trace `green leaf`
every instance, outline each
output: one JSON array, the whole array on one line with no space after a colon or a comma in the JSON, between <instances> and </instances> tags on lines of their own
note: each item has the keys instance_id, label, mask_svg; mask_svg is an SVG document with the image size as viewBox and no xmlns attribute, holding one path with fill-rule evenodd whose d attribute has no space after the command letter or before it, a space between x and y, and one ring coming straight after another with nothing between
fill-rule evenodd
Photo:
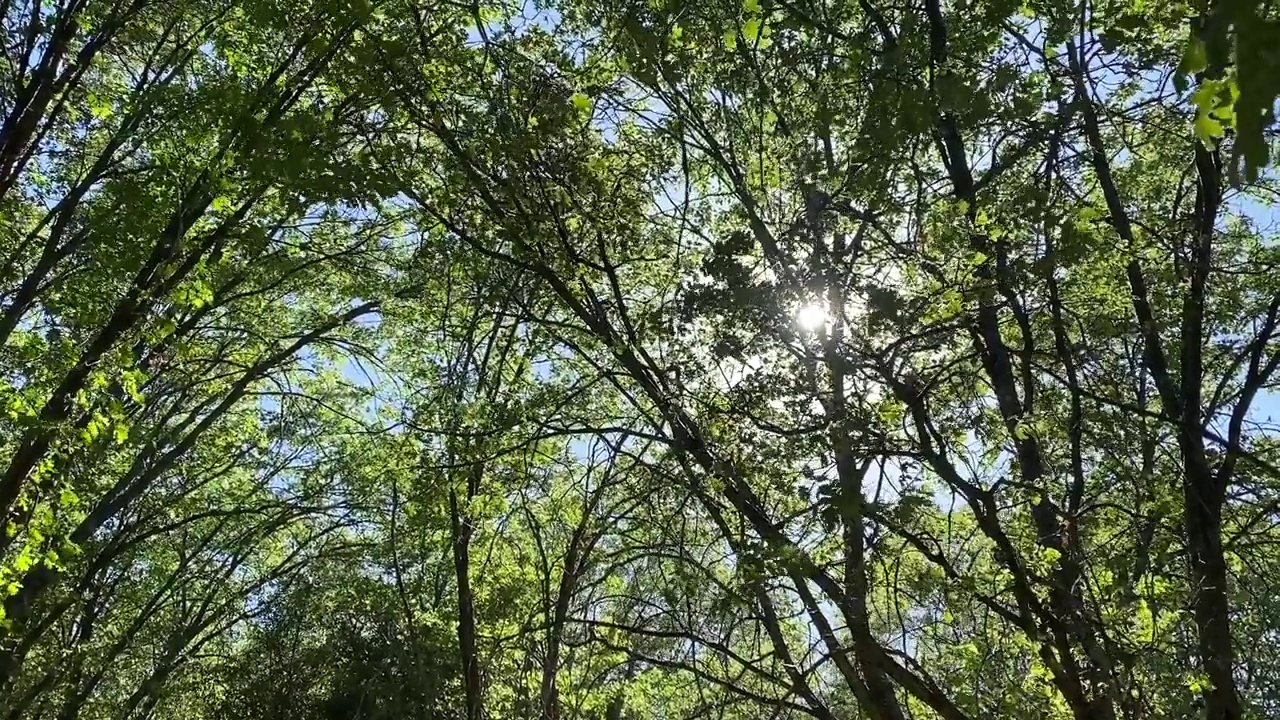
<instances>
[{"instance_id":1,"label":"green leaf","mask_svg":"<svg viewBox=\"0 0 1280 720\"><path fill-rule=\"evenodd\" d=\"M70 488L64 488L61 489L59 496L59 502L62 506L70 508L78 506L80 503L80 497Z\"/></svg>"},{"instance_id":2,"label":"green leaf","mask_svg":"<svg viewBox=\"0 0 1280 720\"><path fill-rule=\"evenodd\" d=\"M94 92L90 92L87 97L89 107L92 115L96 118L103 120L109 119L112 115L114 111L110 102L102 96Z\"/></svg>"},{"instance_id":3,"label":"green leaf","mask_svg":"<svg viewBox=\"0 0 1280 720\"><path fill-rule=\"evenodd\" d=\"M1204 71L1207 66L1207 57L1205 44L1201 39L1192 34L1185 45L1183 54L1174 76L1175 89L1180 93L1185 92L1189 84L1188 78Z\"/></svg>"},{"instance_id":4,"label":"green leaf","mask_svg":"<svg viewBox=\"0 0 1280 720\"><path fill-rule=\"evenodd\" d=\"M1208 143L1214 139L1224 136L1224 129L1222 123L1215 119L1208 113L1203 112L1198 112L1194 125L1194 132L1197 138L1204 143Z\"/></svg>"}]
</instances>

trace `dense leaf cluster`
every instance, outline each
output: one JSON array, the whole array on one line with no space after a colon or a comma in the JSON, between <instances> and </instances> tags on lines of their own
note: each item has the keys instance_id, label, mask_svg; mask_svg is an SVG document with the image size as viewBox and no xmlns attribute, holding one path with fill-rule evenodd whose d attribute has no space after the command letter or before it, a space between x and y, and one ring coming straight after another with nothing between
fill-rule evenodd
<instances>
[{"instance_id":1,"label":"dense leaf cluster","mask_svg":"<svg viewBox=\"0 0 1280 720\"><path fill-rule=\"evenodd\" d=\"M0 77L0 716L9 720L501 718L607 720L650 718L1237 720L1280 715L1280 604L1273 579L1280 576L1280 254L1275 225L1276 10L1268 4L1049 0L497 0L4 0Z\"/></svg>"}]
</instances>

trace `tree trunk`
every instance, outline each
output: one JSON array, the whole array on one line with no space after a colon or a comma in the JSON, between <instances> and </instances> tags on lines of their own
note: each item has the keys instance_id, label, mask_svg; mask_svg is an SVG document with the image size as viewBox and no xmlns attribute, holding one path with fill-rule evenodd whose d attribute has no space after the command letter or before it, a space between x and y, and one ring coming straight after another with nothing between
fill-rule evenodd
<instances>
[{"instance_id":1,"label":"tree trunk","mask_svg":"<svg viewBox=\"0 0 1280 720\"><path fill-rule=\"evenodd\" d=\"M457 628L466 701L466 720L480 720L483 716L483 703L480 671L476 648L476 625L474 613L474 600L469 578L470 568L470 544L472 528L469 518L465 517L456 490L450 489L451 534L457 590L458 610L458 623Z\"/></svg>"}]
</instances>

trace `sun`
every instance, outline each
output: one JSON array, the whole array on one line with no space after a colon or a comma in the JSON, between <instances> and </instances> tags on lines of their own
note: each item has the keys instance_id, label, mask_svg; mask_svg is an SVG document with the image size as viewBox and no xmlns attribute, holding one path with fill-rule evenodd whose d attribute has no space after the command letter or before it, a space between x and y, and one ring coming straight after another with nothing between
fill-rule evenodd
<instances>
[{"instance_id":1,"label":"sun","mask_svg":"<svg viewBox=\"0 0 1280 720\"><path fill-rule=\"evenodd\" d=\"M822 306L815 304L806 304L799 307L795 314L796 323L803 330L810 332L816 332L825 326L828 318L826 310Z\"/></svg>"}]
</instances>

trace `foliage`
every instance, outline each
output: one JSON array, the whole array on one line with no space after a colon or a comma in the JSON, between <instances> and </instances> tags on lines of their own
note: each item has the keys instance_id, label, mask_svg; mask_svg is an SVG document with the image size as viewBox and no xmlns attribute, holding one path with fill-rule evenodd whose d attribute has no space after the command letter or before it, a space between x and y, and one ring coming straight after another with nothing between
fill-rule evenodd
<instances>
[{"instance_id":1,"label":"foliage","mask_svg":"<svg viewBox=\"0 0 1280 720\"><path fill-rule=\"evenodd\" d=\"M445 0L66 0L5 4L0 96L0 710L6 718L636 719L675 718L1238 720L1280 714L1277 518L1280 295L1274 205L1275 9L1241 0L1205 3L811 0L450 2Z\"/></svg>"}]
</instances>

